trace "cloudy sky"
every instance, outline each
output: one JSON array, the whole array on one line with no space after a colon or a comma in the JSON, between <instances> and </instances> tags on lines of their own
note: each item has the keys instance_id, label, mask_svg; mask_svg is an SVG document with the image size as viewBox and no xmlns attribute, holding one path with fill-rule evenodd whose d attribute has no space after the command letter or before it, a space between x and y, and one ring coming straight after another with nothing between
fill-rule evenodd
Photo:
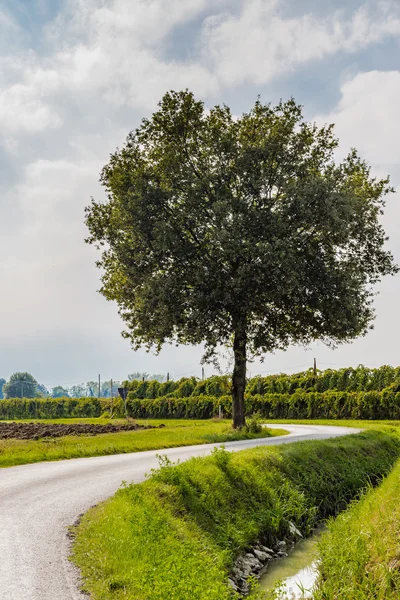
<instances>
[{"instance_id":1,"label":"cloudy sky","mask_svg":"<svg viewBox=\"0 0 400 600\"><path fill-rule=\"evenodd\" d=\"M400 76L400 2L387 0L162 0L0 0L0 315L0 376L8 377L15 370L28 370L46 385L69 384L97 377L118 379L133 371L170 372L175 376L200 373L201 349L167 347L159 356L133 351L120 336L121 326L116 307L97 293L100 272L95 268L96 250L84 244L83 212L92 195L99 200L104 193L98 183L99 170L143 116L149 116L166 90L189 88L209 106L225 101L237 115L249 109L258 95L273 103L292 95L303 105L307 120L335 123L342 154L354 145L371 164L376 175L391 175L393 185L400 190L399 118ZM264 364L250 364L250 373L300 370L316 356L319 366L400 364L400 306L400 275L386 280L378 287L376 328L367 337L333 351L317 344L309 349L297 348L266 357ZM391 195L383 222L390 237L389 246L400 263L399 194Z\"/></svg>"}]
</instances>

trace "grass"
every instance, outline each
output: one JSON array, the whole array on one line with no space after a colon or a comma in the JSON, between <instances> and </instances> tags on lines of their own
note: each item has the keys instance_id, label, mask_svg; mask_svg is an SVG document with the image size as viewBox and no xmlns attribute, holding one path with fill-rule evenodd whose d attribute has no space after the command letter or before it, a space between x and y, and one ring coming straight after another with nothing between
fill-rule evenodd
<instances>
[{"instance_id":1,"label":"grass","mask_svg":"<svg viewBox=\"0 0 400 600\"><path fill-rule=\"evenodd\" d=\"M339 439L296 443L283 446L263 447L231 454L223 450L216 450L210 457L192 459L173 467L167 461L145 483L122 487L114 497L92 509L85 515L75 532L73 560L81 570L85 589L93 600L225 600L235 597L228 584L228 574L237 555L259 541L269 546L289 534L289 521L294 522L306 536L317 521L341 510L370 482L376 483L390 470L400 453L400 437L382 432L369 431Z\"/></svg>"},{"instance_id":2,"label":"grass","mask_svg":"<svg viewBox=\"0 0 400 600\"><path fill-rule=\"evenodd\" d=\"M397 431L400 435L400 420L362 420L350 419L346 420L336 419L265 419L265 422L272 424L275 422L281 424L293 424L316 425L327 425L349 427L365 429L380 430L383 428L392 428L393 432Z\"/></svg>"},{"instance_id":3,"label":"grass","mask_svg":"<svg viewBox=\"0 0 400 600\"><path fill-rule=\"evenodd\" d=\"M399 543L400 529L400 461L380 487L367 493L362 499L328 525L329 533L323 537L319 545L321 558L320 567L320 580L313 600L397 600L400 596L400 547Z\"/></svg>"},{"instance_id":4,"label":"grass","mask_svg":"<svg viewBox=\"0 0 400 600\"><path fill-rule=\"evenodd\" d=\"M221 442L262 437L268 437L287 434L285 430L275 430L264 428L260 434L249 434L237 431L233 432L230 426L230 421L196 420L154 420L150 421L138 421L138 423L158 425L164 423L166 428L103 434L94 436L82 435L67 436L59 438L43 438L39 440L24 440L12 439L0 440L0 467L7 467L44 461L96 456L170 448L189 445L196 445L214 442ZM49 423L70 423L74 422L105 423L110 421L106 419L59 419L45 422Z\"/></svg>"}]
</instances>

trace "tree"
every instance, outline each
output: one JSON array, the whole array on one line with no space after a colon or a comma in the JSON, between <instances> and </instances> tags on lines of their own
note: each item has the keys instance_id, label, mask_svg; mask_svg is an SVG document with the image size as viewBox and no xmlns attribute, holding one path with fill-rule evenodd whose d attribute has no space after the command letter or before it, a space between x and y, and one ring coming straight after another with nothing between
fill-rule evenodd
<instances>
[{"instance_id":1,"label":"tree","mask_svg":"<svg viewBox=\"0 0 400 600\"><path fill-rule=\"evenodd\" d=\"M181 344L205 343L204 361L212 360L221 344L233 346L233 426L244 425L244 394L247 359L295 344L306 344L319 339L333 347L367 333L373 321L373 287L384 275L398 272L391 254L384 249L385 233L379 221L386 195L392 190L387 179L372 178L369 167L353 149L343 161L335 163L334 152L338 144L331 125L320 127L304 121L301 107L292 99L274 106L257 101L249 112L236 119L227 106L216 106L209 111L187 91L167 93L150 119L144 119L139 128L129 134L125 146L112 154L100 177L108 198L104 203L93 200L86 209L87 241L103 251L97 265L103 269L101 292L107 299L116 301L126 328L123 334L136 349L142 346L158 351L166 341Z\"/></svg>"},{"instance_id":2,"label":"tree","mask_svg":"<svg viewBox=\"0 0 400 600\"><path fill-rule=\"evenodd\" d=\"M70 397L75 398L83 397L87 396L87 389L85 385L83 384L76 384L78 385L73 385L69 390Z\"/></svg>"},{"instance_id":3,"label":"tree","mask_svg":"<svg viewBox=\"0 0 400 600\"><path fill-rule=\"evenodd\" d=\"M86 384L86 391L87 389L86 395L89 397L95 397L99 396L98 389L98 382L96 381L88 381Z\"/></svg>"},{"instance_id":4,"label":"tree","mask_svg":"<svg viewBox=\"0 0 400 600\"><path fill-rule=\"evenodd\" d=\"M128 381L140 380L151 381L157 381L161 383L165 381L166 380L166 376L162 374L150 374L146 372L135 372L131 374L128 374Z\"/></svg>"},{"instance_id":5,"label":"tree","mask_svg":"<svg viewBox=\"0 0 400 600\"><path fill-rule=\"evenodd\" d=\"M49 391L44 384L39 384L38 382L38 393L37 395L41 397L49 397Z\"/></svg>"},{"instance_id":6,"label":"tree","mask_svg":"<svg viewBox=\"0 0 400 600\"><path fill-rule=\"evenodd\" d=\"M34 377L30 373L24 372L17 372L10 376L10 381L3 386L3 392L6 398L33 398L38 396L38 383Z\"/></svg>"},{"instance_id":7,"label":"tree","mask_svg":"<svg viewBox=\"0 0 400 600\"><path fill-rule=\"evenodd\" d=\"M0 399L2 399L4 398L3 391L3 387L6 382L7 381L3 378L0 378Z\"/></svg>"},{"instance_id":8,"label":"tree","mask_svg":"<svg viewBox=\"0 0 400 600\"><path fill-rule=\"evenodd\" d=\"M66 397L67 399L69 396L70 398L68 389L61 386L55 386L52 390L51 397L56 398Z\"/></svg>"}]
</instances>

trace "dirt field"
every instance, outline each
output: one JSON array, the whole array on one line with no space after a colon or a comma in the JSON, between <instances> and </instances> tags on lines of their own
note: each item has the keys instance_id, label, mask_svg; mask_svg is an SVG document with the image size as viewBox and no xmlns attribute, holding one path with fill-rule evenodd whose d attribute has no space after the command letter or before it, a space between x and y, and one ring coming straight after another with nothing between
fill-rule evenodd
<instances>
[{"instance_id":1,"label":"dirt field","mask_svg":"<svg viewBox=\"0 0 400 600\"><path fill-rule=\"evenodd\" d=\"M116 433L124 431L131 431L157 428L154 426L146 426L134 424L122 424L118 425L110 424L87 424L83 423L65 424L49 424L38 422L27 423L11 422L0 422L0 439L31 439L36 440L47 437L55 438L70 435L96 435L106 433ZM159 425L160 428L165 425Z\"/></svg>"}]
</instances>

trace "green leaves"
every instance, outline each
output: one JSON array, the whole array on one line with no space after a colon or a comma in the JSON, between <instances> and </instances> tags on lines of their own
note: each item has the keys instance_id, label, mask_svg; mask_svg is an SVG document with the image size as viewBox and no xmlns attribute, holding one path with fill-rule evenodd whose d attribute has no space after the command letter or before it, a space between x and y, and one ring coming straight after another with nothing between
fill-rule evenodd
<instances>
[{"instance_id":1,"label":"green leaves","mask_svg":"<svg viewBox=\"0 0 400 600\"><path fill-rule=\"evenodd\" d=\"M234 119L227 105L206 111L190 92L168 92L160 102L159 110L128 136L126 145L111 156L100 177L109 197L106 203L92 202L85 215L90 234L87 241L105 248L98 264L103 270L101 293L117 302L127 327L125 333L136 348L142 345L159 349L164 342L204 343L211 352L220 344L229 344L235 319L247 317L249 350L256 354L319 338L333 345L366 333L373 317L371 287L385 274L397 272L390 253L384 250L384 232L378 220L389 187L388 180L375 180L354 149L342 163L334 164L333 151L338 144L331 125L320 128L303 120L301 107L292 99L273 107L258 100L250 112Z\"/></svg>"},{"instance_id":2,"label":"green leaves","mask_svg":"<svg viewBox=\"0 0 400 600\"><path fill-rule=\"evenodd\" d=\"M24 372L16 372L10 376L10 380L3 385L3 393L6 398L33 398L41 395L39 394L38 383L34 377L30 373Z\"/></svg>"}]
</instances>

